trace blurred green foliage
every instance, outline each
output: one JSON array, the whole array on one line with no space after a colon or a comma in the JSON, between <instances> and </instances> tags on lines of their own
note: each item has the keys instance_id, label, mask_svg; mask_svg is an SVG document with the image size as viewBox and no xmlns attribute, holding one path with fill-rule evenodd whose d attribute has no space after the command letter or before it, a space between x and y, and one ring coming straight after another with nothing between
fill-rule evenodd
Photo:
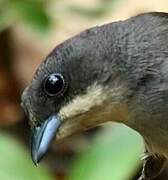
<instances>
[{"instance_id":1,"label":"blurred green foliage","mask_svg":"<svg viewBox=\"0 0 168 180\"><path fill-rule=\"evenodd\" d=\"M75 162L71 172L70 180L125 180L129 180L135 174L140 162L140 155L143 150L143 145L141 137L136 132L125 126L117 125L113 128L106 129L99 135L89 150L80 155L77 161Z\"/></svg>"},{"instance_id":2,"label":"blurred green foliage","mask_svg":"<svg viewBox=\"0 0 168 180\"><path fill-rule=\"evenodd\" d=\"M19 142L18 142L13 138L10 136L6 134L2 134L1 132L0 137L0 179L3 180L53 180L53 177L45 170L47 169L42 167L42 166L38 167L34 167L36 166L32 163L30 156L29 157L27 152L26 154L26 149L24 149Z\"/></svg>"},{"instance_id":3,"label":"blurred green foliage","mask_svg":"<svg viewBox=\"0 0 168 180\"><path fill-rule=\"evenodd\" d=\"M109 127L100 132L93 140L93 144L89 148L88 150L80 154L78 158L74 160L73 167L69 170L70 174L68 179L73 180L130 180L133 175L135 174L140 162L140 155L143 150L143 145L141 137L136 132L125 126L121 125L115 125L113 128ZM6 134L0 133L0 155L1 153L0 162L0 179L9 180L50 180L54 178L51 176L43 166L35 167L32 162L30 157L22 145L12 137Z\"/></svg>"},{"instance_id":4,"label":"blurred green foliage","mask_svg":"<svg viewBox=\"0 0 168 180\"><path fill-rule=\"evenodd\" d=\"M22 22L23 23L29 27L40 32L44 32L48 31L49 27L50 27L51 23L50 17L48 15L46 10L47 6L47 1L41 0L0 0L0 31L12 25L14 25L18 22Z\"/></svg>"},{"instance_id":5,"label":"blurred green foliage","mask_svg":"<svg viewBox=\"0 0 168 180\"><path fill-rule=\"evenodd\" d=\"M120 0L102 0L100 4L95 6L94 8L87 8L89 9L85 8L76 6L73 5L68 8L70 11L71 12L75 13L82 16L90 18L99 18L106 14L108 12L113 9L113 11L115 6L116 8L116 4L119 3Z\"/></svg>"},{"instance_id":6,"label":"blurred green foliage","mask_svg":"<svg viewBox=\"0 0 168 180\"><path fill-rule=\"evenodd\" d=\"M140 155L143 150L143 145L142 140L139 134L127 127L122 125L116 125L111 128L109 127L105 129L93 139L93 143L88 150L80 154L78 158L74 160L74 163L72 167L69 171L70 175L68 179L73 180L124 180L128 180L135 174L140 162ZM9 180L49 180L53 179L46 170L46 168L44 168L40 165L39 167L35 167L31 160L31 158L21 144L9 135L0 133L0 155L1 153L0 162L0 179Z\"/></svg>"}]
</instances>

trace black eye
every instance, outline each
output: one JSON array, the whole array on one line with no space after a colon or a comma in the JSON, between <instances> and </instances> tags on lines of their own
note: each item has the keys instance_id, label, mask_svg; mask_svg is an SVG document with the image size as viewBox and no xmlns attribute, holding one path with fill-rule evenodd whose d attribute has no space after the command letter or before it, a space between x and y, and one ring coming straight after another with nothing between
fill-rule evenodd
<instances>
[{"instance_id":1,"label":"black eye","mask_svg":"<svg viewBox=\"0 0 168 180\"><path fill-rule=\"evenodd\" d=\"M44 91L50 96L54 96L59 94L64 90L65 84L63 76L60 74L55 73L51 74L45 79L44 84Z\"/></svg>"}]
</instances>

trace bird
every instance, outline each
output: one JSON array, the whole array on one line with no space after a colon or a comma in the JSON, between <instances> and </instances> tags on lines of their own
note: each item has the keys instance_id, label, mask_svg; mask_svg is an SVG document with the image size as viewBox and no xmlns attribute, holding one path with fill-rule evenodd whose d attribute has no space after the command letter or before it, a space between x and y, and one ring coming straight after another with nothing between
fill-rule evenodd
<instances>
[{"instance_id":1,"label":"bird","mask_svg":"<svg viewBox=\"0 0 168 180\"><path fill-rule=\"evenodd\" d=\"M70 38L55 47L46 57L37 69L30 83L23 92L21 99L21 105L29 119L31 134L31 155L34 163L38 164L43 157L47 152L51 144L55 140L57 141L74 134L107 122L116 122L125 124L139 133L143 138L145 147L145 151L143 157L143 168L139 180L152 179L160 174L168 158L168 13L162 12L149 12L136 15L125 20L113 22L89 28Z\"/></svg>"}]
</instances>

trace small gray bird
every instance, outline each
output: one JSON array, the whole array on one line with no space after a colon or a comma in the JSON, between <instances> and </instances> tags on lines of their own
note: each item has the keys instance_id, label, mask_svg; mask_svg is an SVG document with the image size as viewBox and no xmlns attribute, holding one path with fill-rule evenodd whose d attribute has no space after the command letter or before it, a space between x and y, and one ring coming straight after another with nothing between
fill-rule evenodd
<instances>
[{"instance_id":1,"label":"small gray bird","mask_svg":"<svg viewBox=\"0 0 168 180\"><path fill-rule=\"evenodd\" d=\"M95 126L108 121L113 121L123 123L137 131L141 134L144 139L146 150L144 158L143 169L140 179L151 179L158 175L163 168L165 163L168 158L168 13L145 13L129 19L91 28L57 46L46 58L37 70L30 85L24 91L22 97L22 105L27 115L29 116L32 134L32 159L36 165L47 151L54 138L61 139L72 134Z\"/></svg>"}]
</instances>

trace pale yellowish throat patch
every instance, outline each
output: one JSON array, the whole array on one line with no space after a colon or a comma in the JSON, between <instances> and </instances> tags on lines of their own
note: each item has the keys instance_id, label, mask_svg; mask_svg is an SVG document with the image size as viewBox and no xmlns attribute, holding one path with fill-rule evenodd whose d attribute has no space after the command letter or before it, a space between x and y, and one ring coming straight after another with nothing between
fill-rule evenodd
<instances>
[{"instance_id":1,"label":"pale yellowish throat patch","mask_svg":"<svg viewBox=\"0 0 168 180\"><path fill-rule=\"evenodd\" d=\"M88 88L85 94L76 96L73 100L60 109L59 116L63 119L63 123L61 126L57 135L57 139L61 139L65 137L75 133L78 131L82 131L86 129L90 128L108 121L116 121L120 122L127 121L129 114L127 107L123 100L123 102L122 103L123 95L124 91L126 90L125 87L121 86L114 85L114 87L109 89L108 87L104 87L95 83L92 86L88 87Z\"/></svg>"}]
</instances>

